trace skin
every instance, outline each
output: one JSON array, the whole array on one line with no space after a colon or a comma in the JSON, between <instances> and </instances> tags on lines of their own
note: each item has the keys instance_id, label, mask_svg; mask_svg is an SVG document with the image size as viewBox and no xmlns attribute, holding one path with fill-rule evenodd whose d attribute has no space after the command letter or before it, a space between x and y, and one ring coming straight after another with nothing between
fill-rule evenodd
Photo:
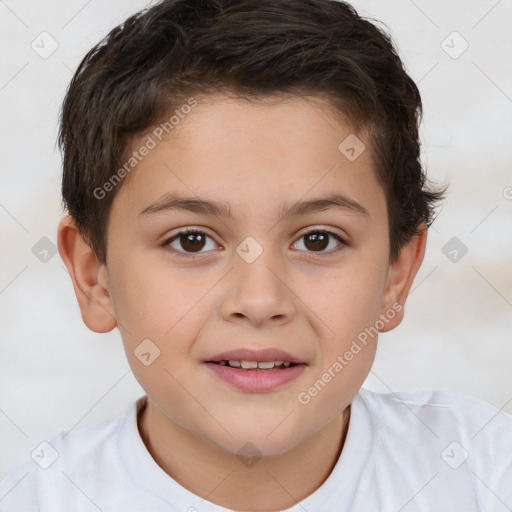
<instances>
[{"instance_id":1,"label":"skin","mask_svg":"<svg viewBox=\"0 0 512 512\"><path fill-rule=\"evenodd\" d=\"M286 509L312 493L326 480L341 453L350 419L350 403L368 374L375 356L377 335L306 405L299 403L298 394L307 390L350 346L355 337L398 304L403 305L424 255L427 233L426 228L403 247L396 262L390 263L385 193L374 175L368 142L360 135L367 148L355 161L349 161L337 147L351 132L324 99L287 97L280 101L204 97L167 139L151 150L121 187L113 203L107 234L107 262L103 266L81 236L70 216L61 221L58 232L59 251L69 271L85 324L95 332L107 332L118 326L130 366L147 395L148 404L138 423L140 434L155 461L180 484L201 497L230 509L268 511ZM202 362L216 353L240 347L278 347L300 357L308 365L298 378L268 393L242 392L214 376ZM140 216L140 212L171 192L228 202L234 218L171 210ZM340 193L363 206L369 215L333 208L277 221L280 203L309 200L336 192ZM164 242L187 225L209 235L195 260L178 239L166 246ZM247 236L253 237L264 250L254 262L248 264L235 250ZM149 337L161 353L148 367L133 355L137 345ZM318 252L303 234L312 231L332 231L347 241L343 246L333 237ZM251 468L244 465L236 455L250 441L263 456ZM390 331L402 321L403 308L379 330Z\"/></svg>"}]
</instances>

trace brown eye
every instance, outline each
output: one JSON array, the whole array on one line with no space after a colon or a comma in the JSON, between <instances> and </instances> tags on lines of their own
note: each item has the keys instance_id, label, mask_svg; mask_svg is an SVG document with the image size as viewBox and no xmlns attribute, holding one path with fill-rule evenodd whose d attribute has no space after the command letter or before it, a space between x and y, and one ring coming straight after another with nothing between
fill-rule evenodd
<instances>
[{"instance_id":1,"label":"brown eye","mask_svg":"<svg viewBox=\"0 0 512 512\"><path fill-rule=\"evenodd\" d=\"M329 231L315 230L303 235L299 240L304 240L304 247L307 252L317 252L321 253L326 252L330 253L335 252L341 247L346 245L345 241L338 235ZM331 250L325 250L330 246Z\"/></svg>"},{"instance_id":2,"label":"brown eye","mask_svg":"<svg viewBox=\"0 0 512 512\"><path fill-rule=\"evenodd\" d=\"M213 241L209 235L200 231L192 230L186 230L178 233L166 241L164 244L171 247L174 250L183 254L188 254L206 252L202 250L208 245L208 239ZM211 248L217 247L215 243L211 243Z\"/></svg>"},{"instance_id":3,"label":"brown eye","mask_svg":"<svg viewBox=\"0 0 512 512\"><path fill-rule=\"evenodd\" d=\"M205 243L205 236L200 233L190 233L185 235L180 235L179 239L181 247L188 252L193 252L200 251L204 247Z\"/></svg>"},{"instance_id":4,"label":"brown eye","mask_svg":"<svg viewBox=\"0 0 512 512\"><path fill-rule=\"evenodd\" d=\"M314 232L316 233L311 233L305 236L305 245L309 250L318 251L323 251L328 246L329 242L329 235L321 232Z\"/></svg>"}]
</instances>

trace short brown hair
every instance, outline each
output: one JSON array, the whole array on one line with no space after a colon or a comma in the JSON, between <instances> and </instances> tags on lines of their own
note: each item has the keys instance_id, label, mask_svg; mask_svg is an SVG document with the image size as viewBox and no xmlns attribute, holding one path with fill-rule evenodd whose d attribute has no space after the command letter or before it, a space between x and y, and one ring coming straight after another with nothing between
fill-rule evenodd
<instances>
[{"instance_id":1,"label":"short brown hair","mask_svg":"<svg viewBox=\"0 0 512 512\"><path fill-rule=\"evenodd\" d=\"M406 72L391 37L373 23L362 17L346 2L335 0L164 0L137 13L115 28L84 57L70 83L61 111L59 146L63 153L62 202L102 264L106 262L106 230L112 202L121 185L99 200L94 192L111 178L120 167L134 138L161 121L190 96L214 93L232 94L249 99L283 94L327 97L335 110L348 120L354 132L368 135L375 172L386 193L390 238L390 259L394 260L402 247L417 231L423 221L428 227L432 222L435 202L442 199L444 191L428 190L421 162L418 128L422 113L420 93L415 83Z\"/></svg>"}]
</instances>

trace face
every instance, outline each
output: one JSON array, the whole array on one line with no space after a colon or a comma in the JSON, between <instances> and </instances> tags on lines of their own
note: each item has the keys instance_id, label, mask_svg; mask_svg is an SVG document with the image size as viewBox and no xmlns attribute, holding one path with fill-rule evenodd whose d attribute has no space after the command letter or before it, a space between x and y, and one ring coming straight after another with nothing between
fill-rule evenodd
<instances>
[{"instance_id":1,"label":"face","mask_svg":"<svg viewBox=\"0 0 512 512\"><path fill-rule=\"evenodd\" d=\"M319 431L345 409L365 380L375 356L376 337L368 336L364 345L360 334L375 324L391 305L385 301L389 264L388 226L385 194L374 175L369 150L344 153L338 148L352 130L334 117L328 103L318 98L250 102L223 97L202 99L168 137L147 153L113 201L107 236L107 271L112 310L120 330L130 367L163 422L171 421L234 454L249 441L265 455L284 453ZM300 363L295 369L251 370L234 369L210 362L226 351L272 349L284 351ZM214 202L225 207L214 210L202 201ZM291 380L269 374L292 374ZM182 196L195 201L170 201ZM317 201L337 197L337 203Z\"/></svg>"}]
</instances>

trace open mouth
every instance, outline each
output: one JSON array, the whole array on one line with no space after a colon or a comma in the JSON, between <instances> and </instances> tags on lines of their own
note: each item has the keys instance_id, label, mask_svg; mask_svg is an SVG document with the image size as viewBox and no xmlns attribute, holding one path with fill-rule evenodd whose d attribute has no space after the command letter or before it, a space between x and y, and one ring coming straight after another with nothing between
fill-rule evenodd
<instances>
[{"instance_id":1,"label":"open mouth","mask_svg":"<svg viewBox=\"0 0 512 512\"><path fill-rule=\"evenodd\" d=\"M284 370L298 365L298 363L293 363L289 361L257 361L235 360L222 360L220 361L205 361L207 362L240 370L255 371L271 371Z\"/></svg>"},{"instance_id":2,"label":"open mouth","mask_svg":"<svg viewBox=\"0 0 512 512\"><path fill-rule=\"evenodd\" d=\"M262 361L238 360L232 359L228 360L221 359L206 361L204 363L208 370L212 372L214 376L245 392L254 393L260 393L271 392L286 384L291 382L299 377L307 367L307 363L278 360Z\"/></svg>"}]
</instances>

